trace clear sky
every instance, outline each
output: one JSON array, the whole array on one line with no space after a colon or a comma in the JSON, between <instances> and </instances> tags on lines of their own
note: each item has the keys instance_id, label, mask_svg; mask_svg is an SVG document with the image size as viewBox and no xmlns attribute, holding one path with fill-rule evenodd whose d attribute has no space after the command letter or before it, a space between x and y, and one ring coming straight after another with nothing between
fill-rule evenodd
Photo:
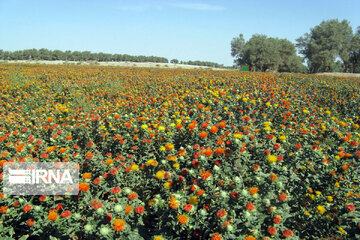
<instances>
[{"instance_id":1,"label":"clear sky","mask_svg":"<svg viewBox=\"0 0 360 240\"><path fill-rule=\"evenodd\" d=\"M228 65L233 65L233 59L230 54L230 43L233 37L243 33L246 40L256 33L265 34L272 37L286 38L295 43L295 39L301 36L322 21L335 18L349 20L354 31L360 24L360 0L304 0L300 1L290 0L208 0L97 0L0 0L0 49L12 51L33 48L43 48L65 50L72 50L139 55L151 55L165 57L169 59L210 61Z\"/></svg>"}]
</instances>

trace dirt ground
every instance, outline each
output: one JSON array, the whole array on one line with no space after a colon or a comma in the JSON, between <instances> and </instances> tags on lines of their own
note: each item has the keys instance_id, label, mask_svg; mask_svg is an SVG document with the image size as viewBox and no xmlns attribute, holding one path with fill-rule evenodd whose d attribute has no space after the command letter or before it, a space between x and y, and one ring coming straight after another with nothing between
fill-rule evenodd
<instances>
[{"instance_id":1,"label":"dirt ground","mask_svg":"<svg viewBox=\"0 0 360 240\"><path fill-rule=\"evenodd\" d=\"M326 75L331 76L346 77L355 77L360 78L360 73L346 73L330 72L326 72L324 73L318 73L315 75Z\"/></svg>"}]
</instances>

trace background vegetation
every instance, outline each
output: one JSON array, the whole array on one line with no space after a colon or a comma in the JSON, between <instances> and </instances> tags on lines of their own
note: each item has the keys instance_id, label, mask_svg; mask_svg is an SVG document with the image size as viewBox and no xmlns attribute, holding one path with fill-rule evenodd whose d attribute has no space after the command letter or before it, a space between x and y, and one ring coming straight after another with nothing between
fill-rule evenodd
<instances>
[{"instance_id":1,"label":"background vegetation","mask_svg":"<svg viewBox=\"0 0 360 240\"><path fill-rule=\"evenodd\" d=\"M341 21L334 19L325 21L311 29L309 33L306 33L297 39L295 45L288 40L269 37L263 35L255 34L246 42L242 34L234 38L231 42L231 54L235 59L234 63L238 66L244 64L249 65L253 71L267 71L290 72L307 72L311 73L324 72L345 72L360 73L360 25L354 34L349 22L346 20ZM304 59L296 55L296 47L304 57ZM308 67L302 64L305 59Z\"/></svg>"}]
</instances>

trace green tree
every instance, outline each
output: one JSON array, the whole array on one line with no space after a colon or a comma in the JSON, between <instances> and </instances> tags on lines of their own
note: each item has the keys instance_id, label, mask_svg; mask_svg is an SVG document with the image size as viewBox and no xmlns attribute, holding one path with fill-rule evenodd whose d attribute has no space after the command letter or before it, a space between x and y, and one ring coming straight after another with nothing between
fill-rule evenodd
<instances>
[{"instance_id":1,"label":"green tree","mask_svg":"<svg viewBox=\"0 0 360 240\"><path fill-rule=\"evenodd\" d=\"M250 65L250 68L254 71L268 71L291 72L304 72L306 67L302 64L303 60L302 58L296 55L296 50L295 45L288 40L268 37L266 35L254 34L246 43L242 34L238 37L233 39L231 43L231 54L235 59L235 64L238 65L245 64Z\"/></svg>"},{"instance_id":2,"label":"green tree","mask_svg":"<svg viewBox=\"0 0 360 240\"><path fill-rule=\"evenodd\" d=\"M49 50L44 48L40 49L39 48L38 55L39 53L39 58L42 60L51 60L51 54Z\"/></svg>"},{"instance_id":3,"label":"green tree","mask_svg":"<svg viewBox=\"0 0 360 240\"><path fill-rule=\"evenodd\" d=\"M360 73L360 25L357 29L357 31L353 38L352 43L352 50L350 54L350 57L351 71L356 73Z\"/></svg>"},{"instance_id":4,"label":"green tree","mask_svg":"<svg viewBox=\"0 0 360 240\"><path fill-rule=\"evenodd\" d=\"M350 56L352 48L353 32L349 22L346 20L339 22L338 18L333 20L322 21L321 24L316 26L310 30L310 33L306 33L301 37L297 39L297 46L301 54L307 59L310 72L332 71L336 68L335 59L340 58L344 66L344 71L347 72L350 68Z\"/></svg>"},{"instance_id":5,"label":"green tree","mask_svg":"<svg viewBox=\"0 0 360 240\"><path fill-rule=\"evenodd\" d=\"M178 64L179 62L179 60L177 59L173 59L169 62L171 63Z\"/></svg>"},{"instance_id":6,"label":"green tree","mask_svg":"<svg viewBox=\"0 0 360 240\"><path fill-rule=\"evenodd\" d=\"M244 47L246 42L243 36L243 34L239 34L239 37L236 37L232 39L231 44L231 56L235 58L234 63L236 65L244 64L243 59L243 55L242 57Z\"/></svg>"}]
</instances>

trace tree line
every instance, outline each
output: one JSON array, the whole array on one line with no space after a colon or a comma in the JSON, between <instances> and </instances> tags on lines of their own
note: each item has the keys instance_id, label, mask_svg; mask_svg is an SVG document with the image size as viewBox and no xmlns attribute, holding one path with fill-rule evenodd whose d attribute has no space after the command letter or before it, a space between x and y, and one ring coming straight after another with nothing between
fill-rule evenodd
<instances>
[{"instance_id":1,"label":"tree line","mask_svg":"<svg viewBox=\"0 0 360 240\"><path fill-rule=\"evenodd\" d=\"M192 61L180 61L176 59L172 59L170 62L170 63L179 64L183 64L199 66L203 66L219 68L224 68L226 67L222 64L217 63L208 61L198 61L200 60Z\"/></svg>"},{"instance_id":2,"label":"tree line","mask_svg":"<svg viewBox=\"0 0 360 240\"><path fill-rule=\"evenodd\" d=\"M260 34L255 34L246 42L242 34L232 39L231 44L231 55L235 58L234 63L236 66L243 65L249 65L253 71L301 72L307 72L311 73L324 72L347 72L360 73L360 25L354 33L348 20L344 20L340 22L337 18L331 20L323 21L318 25L310 29L310 32L305 34L297 39L295 44L286 39L273 38ZM303 57L298 56L296 50L298 50ZM307 61L307 68L302 62Z\"/></svg>"},{"instance_id":3,"label":"tree line","mask_svg":"<svg viewBox=\"0 0 360 240\"><path fill-rule=\"evenodd\" d=\"M93 53L89 51L72 51L50 50L43 48L41 49L31 49L12 51L5 51L0 49L0 60L43 60L54 61L58 60L65 61L86 61L109 62L119 62L123 61L130 62L146 62L165 63L169 63L168 59L163 57L149 56L133 56L126 54L119 54L97 53ZM180 61L176 59L172 59L170 63L212 67L219 68L225 66L214 62L204 61Z\"/></svg>"},{"instance_id":4,"label":"tree line","mask_svg":"<svg viewBox=\"0 0 360 240\"><path fill-rule=\"evenodd\" d=\"M138 62L149 62L164 63L168 63L168 59L163 57L149 56L133 56L125 54L121 54L97 53L93 53L89 51L74 51L66 50L68 51L54 50L50 50L44 48L40 49L31 49L12 51L6 51L0 50L0 60L46 60L53 61L57 60L68 61L82 61L115 62L121 61Z\"/></svg>"}]
</instances>

